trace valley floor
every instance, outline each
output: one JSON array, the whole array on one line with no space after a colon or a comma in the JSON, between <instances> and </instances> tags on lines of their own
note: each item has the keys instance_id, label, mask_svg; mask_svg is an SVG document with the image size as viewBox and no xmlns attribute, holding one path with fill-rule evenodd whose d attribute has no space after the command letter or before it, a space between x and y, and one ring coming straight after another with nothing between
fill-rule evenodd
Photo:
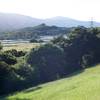
<instances>
[{"instance_id":1,"label":"valley floor","mask_svg":"<svg viewBox=\"0 0 100 100\"><path fill-rule=\"evenodd\" d=\"M11 44L5 44L3 45L3 49L4 51L9 50L15 49L19 51L21 50L24 51L29 51L33 48L39 47L41 45L38 43L13 43Z\"/></svg>"}]
</instances>

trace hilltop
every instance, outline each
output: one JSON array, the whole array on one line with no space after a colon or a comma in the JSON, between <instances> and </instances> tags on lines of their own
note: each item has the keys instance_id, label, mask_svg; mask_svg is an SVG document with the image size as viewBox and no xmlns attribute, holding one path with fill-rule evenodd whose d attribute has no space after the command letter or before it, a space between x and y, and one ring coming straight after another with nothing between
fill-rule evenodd
<instances>
[{"instance_id":1,"label":"hilltop","mask_svg":"<svg viewBox=\"0 0 100 100\"><path fill-rule=\"evenodd\" d=\"M44 36L48 36L61 35L62 33L62 35L67 33L71 31L70 30L73 28L60 27L54 26L49 26L43 23L42 24L32 27L28 27L20 29L18 29L14 31L8 32L3 33L5 34L0 35L0 39L30 39L35 37Z\"/></svg>"}]
</instances>

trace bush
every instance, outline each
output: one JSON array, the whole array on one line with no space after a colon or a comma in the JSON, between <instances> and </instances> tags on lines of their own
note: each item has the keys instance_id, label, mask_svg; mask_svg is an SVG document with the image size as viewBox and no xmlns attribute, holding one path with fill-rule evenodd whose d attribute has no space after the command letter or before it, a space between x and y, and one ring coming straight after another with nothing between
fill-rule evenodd
<instances>
[{"instance_id":1,"label":"bush","mask_svg":"<svg viewBox=\"0 0 100 100\"><path fill-rule=\"evenodd\" d=\"M26 82L30 82L31 85L33 80L34 80L33 76L34 77L33 75L34 71L32 67L29 65L25 63L22 63L18 66L20 67L16 69L16 73L21 76L24 80ZM29 84L28 83L28 85L29 85Z\"/></svg>"},{"instance_id":2,"label":"bush","mask_svg":"<svg viewBox=\"0 0 100 100\"><path fill-rule=\"evenodd\" d=\"M28 54L27 61L29 64L32 64L30 65L34 67L34 71L36 78L38 82L44 82L53 80L57 79L61 77L65 74L65 60L64 60L65 58L63 49L58 46L50 44L47 44L43 46L38 49L34 50L34 48L29 55Z\"/></svg>"},{"instance_id":3,"label":"bush","mask_svg":"<svg viewBox=\"0 0 100 100\"><path fill-rule=\"evenodd\" d=\"M11 49L13 50L8 50L3 53L11 54L12 56L19 57L25 56L26 52L24 51L18 51L15 49Z\"/></svg>"},{"instance_id":4,"label":"bush","mask_svg":"<svg viewBox=\"0 0 100 100\"><path fill-rule=\"evenodd\" d=\"M99 31L96 31L96 29L91 30L84 27L77 27L73 32L69 34L68 38L68 42L63 44L68 44L63 46L65 51L66 56L66 60L67 66L70 66L68 67L73 68L70 70L75 71L77 69L82 69L84 67L90 66L92 65L100 62L100 38L97 37L97 34L99 34ZM71 66L73 66L73 67L69 67Z\"/></svg>"},{"instance_id":5,"label":"bush","mask_svg":"<svg viewBox=\"0 0 100 100\"><path fill-rule=\"evenodd\" d=\"M5 53L0 53L0 61L3 61L10 65L13 65L17 63L17 59L13 56L11 54Z\"/></svg>"},{"instance_id":6,"label":"bush","mask_svg":"<svg viewBox=\"0 0 100 100\"><path fill-rule=\"evenodd\" d=\"M13 92L11 91L17 90L17 86L16 88L17 85L16 85L20 79L16 73L14 72L13 68L12 68L6 63L2 61L0 61L0 94L3 94Z\"/></svg>"},{"instance_id":7,"label":"bush","mask_svg":"<svg viewBox=\"0 0 100 100\"><path fill-rule=\"evenodd\" d=\"M1 51L3 47L0 41L0 49Z\"/></svg>"},{"instance_id":8,"label":"bush","mask_svg":"<svg viewBox=\"0 0 100 100\"><path fill-rule=\"evenodd\" d=\"M32 39L31 38L30 43L38 43L38 40L36 39Z\"/></svg>"}]
</instances>

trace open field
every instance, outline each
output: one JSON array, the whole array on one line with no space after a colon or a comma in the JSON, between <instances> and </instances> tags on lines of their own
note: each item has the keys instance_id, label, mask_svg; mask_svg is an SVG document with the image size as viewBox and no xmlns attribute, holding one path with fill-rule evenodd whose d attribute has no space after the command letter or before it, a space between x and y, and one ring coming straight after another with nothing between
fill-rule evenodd
<instances>
[{"instance_id":1,"label":"open field","mask_svg":"<svg viewBox=\"0 0 100 100\"><path fill-rule=\"evenodd\" d=\"M11 44L3 45L3 49L4 51L13 49L26 51L32 50L31 49L39 46L41 44L37 43L17 43L15 44Z\"/></svg>"},{"instance_id":2,"label":"open field","mask_svg":"<svg viewBox=\"0 0 100 100\"><path fill-rule=\"evenodd\" d=\"M100 65L98 65L95 67L89 68L82 72L74 74L74 75L67 78L66 78L52 82L47 83L42 85L39 85L39 86L27 89L21 92L16 93L12 95L10 95L6 97L0 98L0 100L100 100Z\"/></svg>"}]
</instances>

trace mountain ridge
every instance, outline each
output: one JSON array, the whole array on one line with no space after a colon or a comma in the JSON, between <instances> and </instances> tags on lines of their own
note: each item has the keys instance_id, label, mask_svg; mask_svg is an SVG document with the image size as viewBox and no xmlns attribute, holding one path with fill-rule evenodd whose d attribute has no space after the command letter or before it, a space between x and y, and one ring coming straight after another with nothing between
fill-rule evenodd
<instances>
[{"instance_id":1,"label":"mountain ridge","mask_svg":"<svg viewBox=\"0 0 100 100\"><path fill-rule=\"evenodd\" d=\"M43 19L35 18L28 16L19 14L7 13L0 13L0 32L5 31L7 31L19 29L27 27L30 27L38 25L42 23L46 23L45 24L50 26L54 25L60 27L75 27L80 25L81 26L90 27L90 21L83 21L77 20L70 18L66 17L58 16L51 18ZM94 20L94 26L99 27L100 25L100 23L99 22L95 22Z\"/></svg>"}]
</instances>

